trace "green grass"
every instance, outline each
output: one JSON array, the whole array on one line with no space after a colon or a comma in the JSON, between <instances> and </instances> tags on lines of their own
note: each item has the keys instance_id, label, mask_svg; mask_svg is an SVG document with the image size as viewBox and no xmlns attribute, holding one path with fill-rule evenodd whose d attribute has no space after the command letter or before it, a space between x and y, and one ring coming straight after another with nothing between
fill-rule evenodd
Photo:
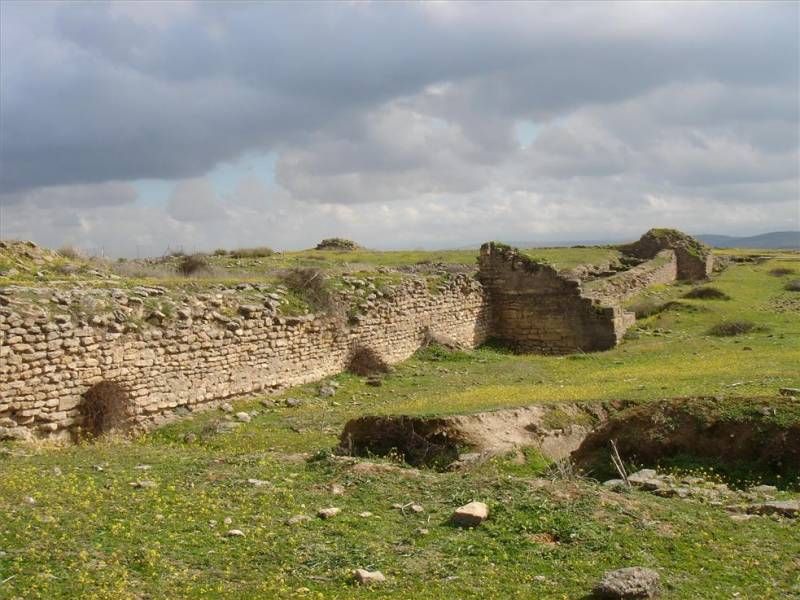
<instances>
[{"instance_id":1,"label":"green grass","mask_svg":"<svg viewBox=\"0 0 800 600\"><path fill-rule=\"evenodd\" d=\"M672 396L716 396L731 413L747 419L749 397L775 395L779 387L800 387L800 323L795 312L776 309L787 295L781 279L768 275L775 266L799 267L796 257L781 255L760 264L736 264L714 278L713 285L732 298L726 302L686 299L636 323L636 336L611 351L572 357L518 356L490 347L455 354L431 347L401 365L377 388L350 374L336 376L341 387L333 398L317 398L315 384L290 390L284 395L305 399L299 408L262 408L257 398L236 402L236 410L258 410L259 414L231 434L205 435L208 424L221 417L217 410L197 415L128 442L109 440L67 448L0 446L0 466L0 598L410 598L582 598L605 570L634 565L654 567L662 574L668 599L800 598L800 522L764 518L734 523L721 507L639 493L617 494L586 480L549 480L549 462L532 450L515 457L496 458L467 472L423 472L413 477L392 472L361 474L327 455L347 419L362 414L452 414L546 402L623 399L650 403ZM459 530L446 523L453 508L474 499L488 502L492 517L476 530ZM715 322L745 319L770 330L717 339L705 333ZM380 569L389 579L379 590L365 591L350 584L349 572L357 567ZM283 522L294 514L313 514L325 505L343 508L338 518L290 527ZM678 299L690 288L678 284L648 290L646 298L660 303ZM390 508L413 501L426 507L420 514ZM155 481L155 488L132 489L128 483L143 479ZM344 485L345 495L335 497L327 490L330 483ZM231 527L245 531L243 539L223 536ZM268 480L271 484L254 488L248 478ZM199 434L198 442L183 442L188 432ZM792 411L780 410L780 419L794 419Z\"/></svg>"}]
</instances>

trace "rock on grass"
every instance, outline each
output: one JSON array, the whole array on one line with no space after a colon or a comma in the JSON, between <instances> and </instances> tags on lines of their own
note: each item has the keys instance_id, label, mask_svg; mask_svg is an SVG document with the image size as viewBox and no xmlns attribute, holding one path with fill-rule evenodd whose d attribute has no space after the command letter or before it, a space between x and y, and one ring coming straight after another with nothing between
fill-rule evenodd
<instances>
[{"instance_id":1,"label":"rock on grass","mask_svg":"<svg viewBox=\"0 0 800 600\"><path fill-rule=\"evenodd\" d=\"M386 581L385 576L379 571L370 571L363 569L356 569L353 574L354 580L361 585L370 585L378 583L382 583Z\"/></svg>"},{"instance_id":2,"label":"rock on grass","mask_svg":"<svg viewBox=\"0 0 800 600\"><path fill-rule=\"evenodd\" d=\"M658 573L651 569L640 567L630 567L606 572L601 580L593 589L594 597L604 599L639 599L656 598L660 592L660 577Z\"/></svg>"},{"instance_id":3,"label":"rock on grass","mask_svg":"<svg viewBox=\"0 0 800 600\"><path fill-rule=\"evenodd\" d=\"M451 521L458 526L469 527L473 527L478 525L488 518L489 512L488 506L482 502L473 501L456 509L451 517Z\"/></svg>"},{"instance_id":4,"label":"rock on grass","mask_svg":"<svg viewBox=\"0 0 800 600\"><path fill-rule=\"evenodd\" d=\"M317 515L320 518L325 519L329 519L334 517L340 513L342 509L335 507L329 507L327 508L323 508L318 510Z\"/></svg>"}]
</instances>

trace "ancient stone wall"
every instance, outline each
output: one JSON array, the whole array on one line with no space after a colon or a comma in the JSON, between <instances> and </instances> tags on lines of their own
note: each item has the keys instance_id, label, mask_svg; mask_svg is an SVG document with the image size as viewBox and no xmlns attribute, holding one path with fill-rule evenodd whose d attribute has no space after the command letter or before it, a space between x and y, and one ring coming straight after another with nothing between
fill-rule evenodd
<instances>
[{"instance_id":1,"label":"ancient stone wall","mask_svg":"<svg viewBox=\"0 0 800 600\"><path fill-rule=\"evenodd\" d=\"M582 285L584 295L607 304L622 302L653 285L671 283L677 279L677 262L675 252L669 249L660 251L654 258L632 268L609 277L588 282Z\"/></svg>"},{"instance_id":2,"label":"ancient stone wall","mask_svg":"<svg viewBox=\"0 0 800 600\"><path fill-rule=\"evenodd\" d=\"M514 249L492 243L481 246L479 278L488 291L492 310L491 334L493 338L520 351L532 351L552 354L609 349L615 345L633 321L633 315L622 310L618 304L607 306L582 294L579 280L563 277L552 267L529 259Z\"/></svg>"},{"instance_id":3,"label":"ancient stone wall","mask_svg":"<svg viewBox=\"0 0 800 600\"><path fill-rule=\"evenodd\" d=\"M713 256L709 248L694 238L674 229L652 229L647 232L636 242L618 247L623 253L643 259L652 259L661 251L667 249L674 250L676 257L678 279L694 281L706 279L711 273L713 269Z\"/></svg>"},{"instance_id":4,"label":"ancient stone wall","mask_svg":"<svg viewBox=\"0 0 800 600\"><path fill-rule=\"evenodd\" d=\"M280 296L261 285L244 283L212 293L174 292L180 297L161 304L167 289L139 287L120 289L98 286L78 287L75 294L62 288L20 288L19 293L45 298L53 310L33 303L39 313L19 311L4 289L0 290L0 438L25 438L32 434L61 437L88 423L103 424L103 415L87 414L87 407L111 396L139 423L157 422L181 408L192 410L238 396L259 393L317 380L345 370L353 353L365 348L390 365L413 355L430 332L472 348L492 337L518 350L555 354L609 349L616 345L635 317L621 308L621 301L652 284L669 282L681 275L681 255L684 259L684 275L697 266L697 276L704 275L709 263L694 256L694 243L679 237L675 248L653 250L666 236L649 235L634 249L655 258L626 272L583 284L508 247L490 243L480 249L478 281L463 273L450 278L438 291L431 291L425 278L408 277L385 292L350 281L360 295L359 312L348 317L279 317Z\"/></svg>"},{"instance_id":5,"label":"ancient stone wall","mask_svg":"<svg viewBox=\"0 0 800 600\"><path fill-rule=\"evenodd\" d=\"M343 371L352 352L361 346L373 349L387 364L404 360L419 348L428 327L472 348L485 340L490 319L488 301L480 283L460 275L437 294L430 292L422 280L407 281L349 325L337 319L310 316L289 318L266 315L250 308L235 330L219 322L187 321L147 327L138 332L118 332L98 327L81 326L66 318L55 321L45 316L22 318L7 308L0 308L0 428L6 437L27 437L32 430L41 435L64 436L84 419L82 407L96 385L109 381L118 383L119 401L127 404L138 422L155 421L180 407L192 409L230 398L308 382Z\"/></svg>"}]
</instances>

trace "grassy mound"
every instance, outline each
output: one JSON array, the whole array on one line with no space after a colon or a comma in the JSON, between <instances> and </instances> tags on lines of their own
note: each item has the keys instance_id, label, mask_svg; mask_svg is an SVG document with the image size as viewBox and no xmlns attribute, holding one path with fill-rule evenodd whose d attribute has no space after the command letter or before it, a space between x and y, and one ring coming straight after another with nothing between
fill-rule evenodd
<instances>
[{"instance_id":1,"label":"grassy mound","mask_svg":"<svg viewBox=\"0 0 800 600\"><path fill-rule=\"evenodd\" d=\"M733 320L721 322L711 327L708 331L709 335L721 337L728 337L763 331L765 331L765 328L747 320Z\"/></svg>"},{"instance_id":2,"label":"grassy mound","mask_svg":"<svg viewBox=\"0 0 800 600\"><path fill-rule=\"evenodd\" d=\"M727 294L716 288L708 286L694 288L682 296L685 298L690 299L723 300L730 300L730 296Z\"/></svg>"}]
</instances>

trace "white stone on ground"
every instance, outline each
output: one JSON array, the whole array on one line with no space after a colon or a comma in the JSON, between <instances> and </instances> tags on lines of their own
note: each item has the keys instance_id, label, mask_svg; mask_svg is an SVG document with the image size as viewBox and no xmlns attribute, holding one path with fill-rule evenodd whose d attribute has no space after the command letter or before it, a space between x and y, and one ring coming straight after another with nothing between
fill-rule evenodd
<instances>
[{"instance_id":1,"label":"white stone on ground","mask_svg":"<svg viewBox=\"0 0 800 600\"><path fill-rule=\"evenodd\" d=\"M469 527L477 526L488 518L489 512L488 506L482 502L474 501L456 509L451 518L452 522L457 525Z\"/></svg>"},{"instance_id":2,"label":"white stone on ground","mask_svg":"<svg viewBox=\"0 0 800 600\"><path fill-rule=\"evenodd\" d=\"M385 582L386 580L385 576L379 571L370 571L363 569L356 569L353 574L354 578L359 584L368 585Z\"/></svg>"},{"instance_id":3,"label":"white stone on ground","mask_svg":"<svg viewBox=\"0 0 800 600\"><path fill-rule=\"evenodd\" d=\"M341 509L336 507L330 507L326 508L318 509L317 516L323 519L329 519L335 516L341 512Z\"/></svg>"}]
</instances>

